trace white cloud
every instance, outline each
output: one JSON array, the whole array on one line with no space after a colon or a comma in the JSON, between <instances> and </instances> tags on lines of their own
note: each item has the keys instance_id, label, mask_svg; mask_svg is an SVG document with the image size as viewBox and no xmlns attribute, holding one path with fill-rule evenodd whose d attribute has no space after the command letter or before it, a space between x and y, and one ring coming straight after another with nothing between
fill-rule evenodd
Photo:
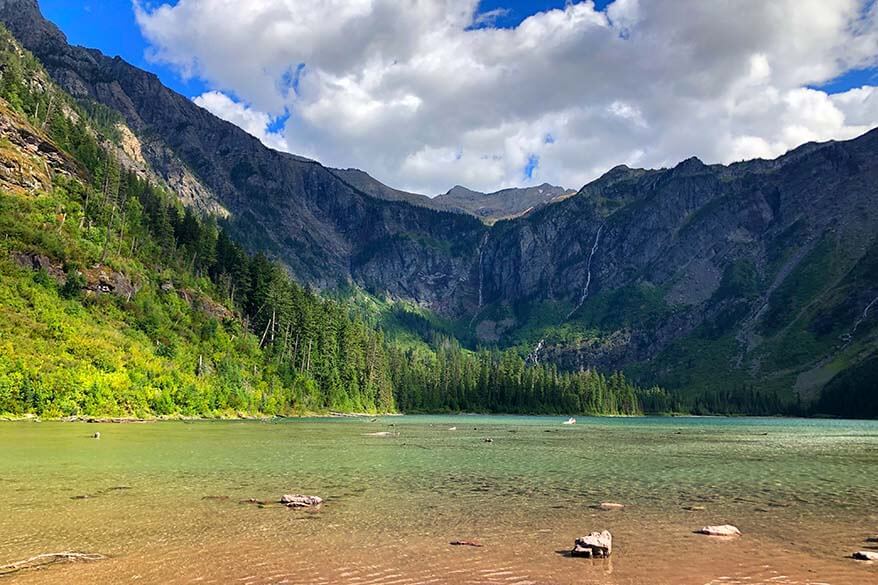
<instances>
[{"instance_id":1,"label":"white cloud","mask_svg":"<svg viewBox=\"0 0 878 585\"><path fill-rule=\"evenodd\" d=\"M828 81L851 69L878 65L878 3L867 0L739 0L735 2L705 2L701 0L617 0L600 12L588 0L531 16L514 29L491 28L495 14L479 14L477 0L420 0L401 9L398 0L183 0L148 10L135 3L138 21L152 48L152 58L172 64L184 74L199 76L219 91L240 96L249 108L213 92L195 100L275 147L316 158L331 166L362 168L395 187L436 194L455 184L490 190L521 184L530 157L540 159L530 183L546 181L576 188L618 163L661 167L695 154L709 163L778 155L806 140L849 138L878 124L878 90L868 85L836 96L808 88ZM270 119L287 111L293 114L282 138L267 131Z\"/></svg>"},{"instance_id":2,"label":"white cloud","mask_svg":"<svg viewBox=\"0 0 878 585\"><path fill-rule=\"evenodd\" d=\"M226 95L216 91L210 91L192 99L196 104L206 109L218 117L238 126L260 140L264 145L277 150L288 150L288 145L282 134L269 131L272 119L266 114L255 110L243 104L236 102Z\"/></svg>"}]
</instances>

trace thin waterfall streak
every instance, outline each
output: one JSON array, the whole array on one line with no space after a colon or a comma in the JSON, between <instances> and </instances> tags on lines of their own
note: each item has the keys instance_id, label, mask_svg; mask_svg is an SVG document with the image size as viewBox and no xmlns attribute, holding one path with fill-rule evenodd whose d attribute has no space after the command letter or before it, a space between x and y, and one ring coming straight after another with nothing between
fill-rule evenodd
<instances>
[{"instance_id":1,"label":"thin waterfall streak","mask_svg":"<svg viewBox=\"0 0 878 585\"><path fill-rule=\"evenodd\" d=\"M878 297L875 297L865 308L861 316L858 318L853 327L851 333L852 337L858 328L868 317L869 312L874 305L878 302Z\"/></svg>"},{"instance_id":2,"label":"thin waterfall streak","mask_svg":"<svg viewBox=\"0 0 878 585\"><path fill-rule=\"evenodd\" d=\"M841 350L845 349L852 343L855 333L860 326L868 317L870 311L875 304L878 303L878 297L875 297L865 308L860 316L858 317L850 331L842 337L844 341Z\"/></svg>"},{"instance_id":3,"label":"thin waterfall streak","mask_svg":"<svg viewBox=\"0 0 878 585\"><path fill-rule=\"evenodd\" d=\"M603 228L603 224L598 227L595 238L586 266L587 270L587 276L585 285L582 294L578 303L572 311L565 317L564 321L569 320L582 306L588 297L592 276L592 272L591 270L593 259L598 249L600 237Z\"/></svg>"},{"instance_id":4,"label":"thin waterfall streak","mask_svg":"<svg viewBox=\"0 0 878 585\"><path fill-rule=\"evenodd\" d=\"M479 277L478 294L478 304L477 309L470 322L470 326L471 328L480 313L484 303L483 290L483 283L484 279L483 274L483 262L484 250L489 238L490 233L488 230L483 237L478 249L479 256L478 263L478 273Z\"/></svg>"}]
</instances>

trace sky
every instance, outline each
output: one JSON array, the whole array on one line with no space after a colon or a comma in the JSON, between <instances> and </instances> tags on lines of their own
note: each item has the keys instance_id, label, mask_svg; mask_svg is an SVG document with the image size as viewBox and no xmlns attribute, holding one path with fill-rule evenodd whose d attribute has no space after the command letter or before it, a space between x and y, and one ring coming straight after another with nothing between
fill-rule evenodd
<instances>
[{"instance_id":1,"label":"sky","mask_svg":"<svg viewBox=\"0 0 878 585\"><path fill-rule=\"evenodd\" d=\"M852 138L878 125L878 0L738 0L729 3L698 0L602 0L596 1L446 0L40 0L43 11L74 43L97 48L157 74L166 85L262 140L267 146L314 158L332 167L360 168L395 188L435 195L457 184L485 191L547 182L577 189L619 163L639 167L667 167L693 155L711 164L775 157L807 141Z\"/></svg>"}]
</instances>

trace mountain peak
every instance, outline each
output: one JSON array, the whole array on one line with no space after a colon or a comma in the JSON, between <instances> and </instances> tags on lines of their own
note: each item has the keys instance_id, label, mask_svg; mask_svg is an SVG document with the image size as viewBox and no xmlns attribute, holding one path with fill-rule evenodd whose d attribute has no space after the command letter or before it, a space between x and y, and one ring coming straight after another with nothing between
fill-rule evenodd
<instances>
[{"instance_id":1,"label":"mountain peak","mask_svg":"<svg viewBox=\"0 0 878 585\"><path fill-rule=\"evenodd\" d=\"M484 193L478 192L458 184L454 186L445 193L446 196L450 196L471 195L473 194L484 195Z\"/></svg>"},{"instance_id":2,"label":"mountain peak","mask_svg":"<svg viewBox=\"0 0 878 585\"><path fill-rule=\"evenodd\" d=\"M0 0L0 19L18 40L27 47L33 46L50 41L63 44L67 44L67 38L59 28L44 18L37 0Z\"/></svg>"},{"instance_id":3,"label":"mountain peak","mask_svg":"<svg viewBox=\"0 0 878 585\"><path fill-rule=\"evenodd\" d=\"M678 163L673 169L676 173L697 173L708 167L696 156L692 156Z\"/></svg>"}]
</instances>

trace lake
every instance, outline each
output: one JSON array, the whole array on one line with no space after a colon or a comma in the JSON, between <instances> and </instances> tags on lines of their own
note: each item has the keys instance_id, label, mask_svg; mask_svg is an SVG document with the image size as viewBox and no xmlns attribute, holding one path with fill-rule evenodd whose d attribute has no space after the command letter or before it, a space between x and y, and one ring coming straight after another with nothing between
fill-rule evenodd
<instances>
[{"instance_id":1,"label":"lake","mask_svg":"<svg viewBox=\"0 0 878 585\"><path fill-rule=\"evenodd\" d=\"M370 419L301 419L268 421L160 422L150 424L0 423L0 565L48 552L75 550L106 555L107 559L89 563L64 563L0 578L7 583L241 583L333 583L400 585L411 583L602 584L878 583L878 566L846 558L856 550L870 550L865 538L878 535L878 421L696 418L584 418L568 427L558 417L408 416ZM566 556L577 536L608 528L614 535L614 555L603 561ZM252 498L274 502L285 493L315 494L327 500L319 510L304 511L239 502ZM744 536L723 541L692 533L706 524L738 525ZM591 507L605 501L624 503L625 510L608 512ZM450 546L453 540L479 541L483 547Z\"/></svg>"}]
</instances>

